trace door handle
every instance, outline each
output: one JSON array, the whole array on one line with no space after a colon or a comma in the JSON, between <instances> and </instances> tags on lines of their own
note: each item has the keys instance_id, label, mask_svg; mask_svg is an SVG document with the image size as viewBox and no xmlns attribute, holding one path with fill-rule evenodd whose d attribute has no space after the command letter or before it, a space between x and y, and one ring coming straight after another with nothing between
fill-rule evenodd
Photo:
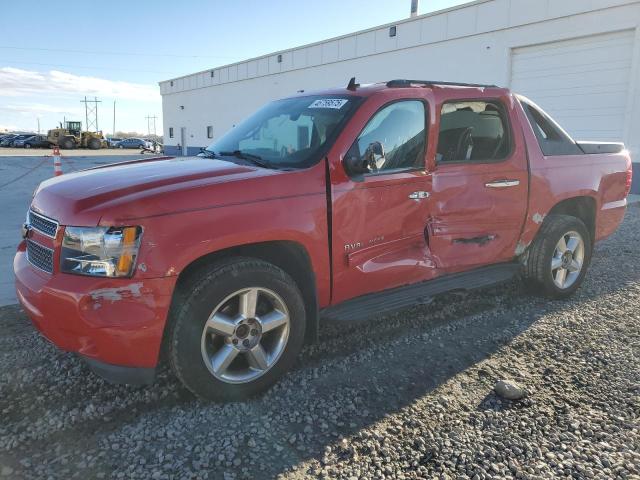
<instances>
[{"instance_id":1,"label":"door handle","mask_svg":"<svg viewBox=\"0 0 640 480\"><path fill-rule=\"evenodd\" d=\"M485 187L490 188L506 188L520 185L520 181L516 179L510 180L504 179L506 180L496 180L486 183L485 182Z\"/></svg>"},{"instance_id":2,"label":"door handle","mask_svg":"<svg viewBox=\"0 0 640 480\"><path fill-rule=\"evenodd\" d=\"M427 198L430 196L429 192L423 191L415 191L417 192L412 192L409 196L410 199L414 200L418 200Z\"/></svg>"}]
</instances>

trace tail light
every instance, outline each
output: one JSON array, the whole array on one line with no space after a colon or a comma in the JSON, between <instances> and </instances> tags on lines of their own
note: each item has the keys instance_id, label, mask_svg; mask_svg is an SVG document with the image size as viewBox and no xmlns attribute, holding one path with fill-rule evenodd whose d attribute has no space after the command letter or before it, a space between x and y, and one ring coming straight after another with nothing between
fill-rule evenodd
<instances>
[{"instance_id":1,"label":"tail light","mask_svg":"<svg viewBox=\"0 0 640 480\"><path fill-rule=\"evenodd\" d=\"M626 174L625 197L628 196L631 190L632 183L633 173L632 163L630 159L628 159L627 168Z\"/></svg>"}]
</instances>

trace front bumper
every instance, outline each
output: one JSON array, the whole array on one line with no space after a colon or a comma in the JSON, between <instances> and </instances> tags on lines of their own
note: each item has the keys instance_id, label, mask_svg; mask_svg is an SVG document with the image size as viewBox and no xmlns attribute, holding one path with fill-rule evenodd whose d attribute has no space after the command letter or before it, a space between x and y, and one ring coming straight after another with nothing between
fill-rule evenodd
<instances>
[{"instance_id":1,"label":"front bumper","mask_svg":"<svg viewBox=\"0 0 640 480\"><path fill-rule=\"evenodd\" d=\"M38 330L55 345L64 350L77 353L86 359L93 370L115 382L146 383L157 364L165 325L176 280L176 276L153 279L111 279L59 273L49 274L39 271L28 262L25 250L25 242L21 242L14 260L17 297Z\"/></svg>"}]
</instances>

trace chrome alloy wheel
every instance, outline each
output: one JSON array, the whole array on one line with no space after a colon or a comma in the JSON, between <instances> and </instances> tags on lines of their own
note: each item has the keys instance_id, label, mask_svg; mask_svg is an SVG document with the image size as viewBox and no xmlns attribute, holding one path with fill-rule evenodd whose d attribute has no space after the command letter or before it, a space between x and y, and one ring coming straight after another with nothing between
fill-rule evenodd
<instances>
[{"instance_id":1,"label":"chrome alloy wheel","mask_svg":"<svg viewBox=\"0 0 640 480\"><path fill-rule=\"evenodd\" d=\"M584 263L585 247L584 242L580 234L574 231L570 231L562 236L555 248L551 261L551 275L556 286L561 289L566 289L572 286L576 281L580 275Z\"/></svg>"},{"instance_id":2,"label":"chrome alloy wheel","mask_svg":"<svg viewBox=\"0 0 640 480\"><path fill-rule=\"evenodd\" d=\"M289 334L290 316L287 308L281 297L274 292L265 288L254 287L240 290L230 295L217 305L206 322L201 336L201 353L206 366L212 375L219 380L235 384L253 381L268 371L278 361L286 346Z\"/></svg>"}]
</instances>

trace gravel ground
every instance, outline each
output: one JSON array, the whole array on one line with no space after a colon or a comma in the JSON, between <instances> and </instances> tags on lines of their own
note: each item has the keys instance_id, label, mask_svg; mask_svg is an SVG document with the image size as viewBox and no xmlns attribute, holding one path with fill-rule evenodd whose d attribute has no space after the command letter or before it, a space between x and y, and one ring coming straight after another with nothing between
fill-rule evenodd
<instances>
[{"instance_id":1,"label":"gravel ground","mask_svg":"<svg viewBox=\"0 0 640 480\"><path fill-rule=\"evenodd\" d=\"M289 478L561 478L640 478L640 251L637 246L640 228L640 207L631 207L619 232L597 247L586 283L570 301L551 301L527 294L518 282L470 294L453 294L440 297L433 304L357 325L324 327L319 344L305 348L296 368L269 392L251 401L222 405L197 402L165 371L152 387L111 386L96 377L72 354L61 353L36 334L18 307L0 309L0 473L7 478ZM514 379L528 394L520 401L501 400L493 392L494 383L501 378Z\"/></svg>"}]
</instances>

